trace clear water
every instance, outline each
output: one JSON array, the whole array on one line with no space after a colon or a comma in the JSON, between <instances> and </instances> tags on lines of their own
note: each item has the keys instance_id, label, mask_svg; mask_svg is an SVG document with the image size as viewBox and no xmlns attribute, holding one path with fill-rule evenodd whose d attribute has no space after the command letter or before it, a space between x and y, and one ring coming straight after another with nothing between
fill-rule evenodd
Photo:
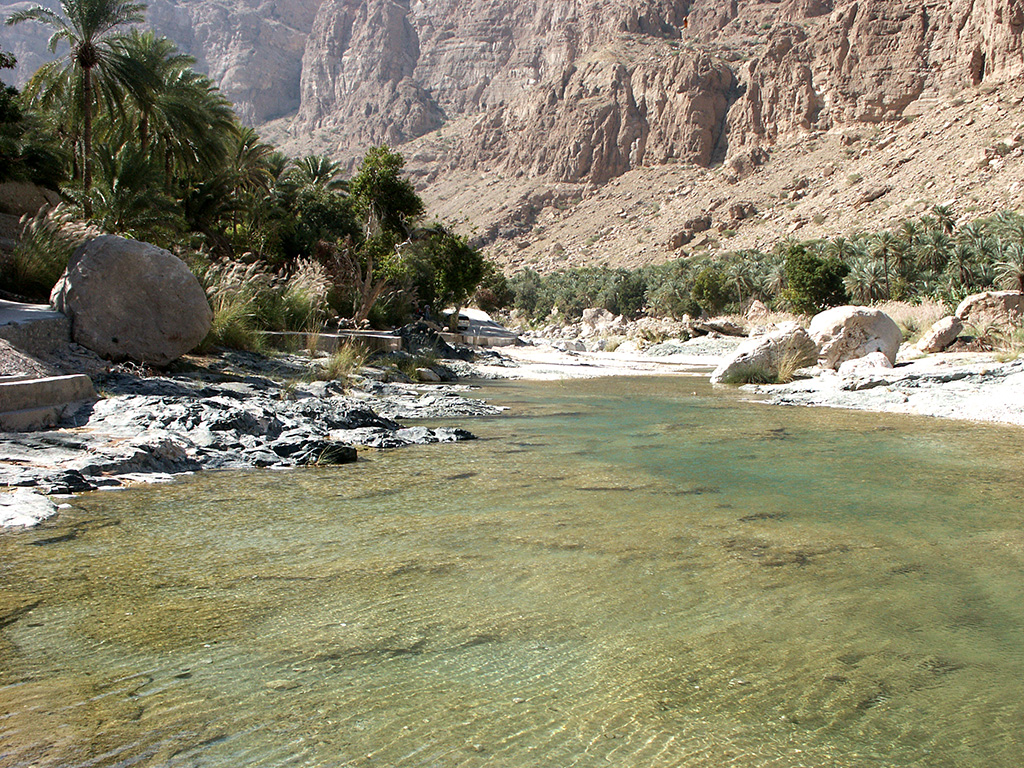
<instances>
[{"instance_id":1,"label":"clear water","mask_svg":"<svg viewBox=\"0 0 1024 768\"><path fill-rule=\"evenodd\" d=\"M55 525L0 541L0 766L555 766L952 766L1017 767L1024 763L1024 433L1017 429L824 410L773 408L711 393L701 381L679 377L490 385L485 394L514 407L509 415L473 423L481 441L374 454L353 467L273 473L212 473L161 486L80 497Z\"/></svg>"}]
</instances>

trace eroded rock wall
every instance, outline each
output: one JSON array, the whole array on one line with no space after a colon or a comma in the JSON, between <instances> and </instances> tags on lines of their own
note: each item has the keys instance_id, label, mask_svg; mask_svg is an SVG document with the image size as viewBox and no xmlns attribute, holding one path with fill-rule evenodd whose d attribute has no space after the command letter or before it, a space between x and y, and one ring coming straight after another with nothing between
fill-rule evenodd
<instances>
[{"instance_id":1,"label":"eroded rock wall","mask_svg":"<svg viewBox=\"0 0 1024 768\"><path fill-rule=\"evenodd\" d=\"M910 104L933 93L1024 76L1024 0L283 0L155 0L150 4L149 23L196 57L200 68L212 74L245 121L256 124L294 113L292 135L328 136L338 157L356 157L374 142L399 145L456 121L472 126L453 137L444 160L449 168L470 168L485 164L519 174L543 175L553 180L600 183L631 168L678 159L702 164L769 145L785 134L846 124L898 119ZM0 44L32 60L37 33L0 28ZM0 2L0 14L22 5Z\"/></svg>"}]
</instances>

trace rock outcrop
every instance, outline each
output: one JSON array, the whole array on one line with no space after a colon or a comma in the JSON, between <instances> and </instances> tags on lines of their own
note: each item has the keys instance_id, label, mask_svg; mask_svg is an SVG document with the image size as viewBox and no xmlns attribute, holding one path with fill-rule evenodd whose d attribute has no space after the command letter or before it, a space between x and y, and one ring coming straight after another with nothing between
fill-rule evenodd
<instances>
[{"instance_id":1,"label":"rock outcrop","mask_svg":"<svg viewBox=\"0 0 1024 768\"><path fill-rule=\"evenodd\" d=\"M840 306L821 312L812 319L808 332L819 348L819 364L824 368L835 370L847 361L862 358L874 352L881 352L894 365L902 339L902 334L898 326L890 317L880 310L856 306Z\"/></svg>"},{"instance_id":2,"label":"rock outcrop","mask_svg":"<svg viewBox=\"0 0 1024 768\"><path fill-rule=\"evenodd\" d=\"M106 235L87 241L74 252L65 272L51 294L52 305L71 319L73 340L102 356L115 361L130 360L158 365L166 365L195 347L210 330L213 314L203 289L185 264L172 253L147 243Z\"/></svg>"},{"instance_id":3,"label":"rock outcrop","mask_svg":"<svg viewBox=\"0 0 1024 768\"><path fill-rule=\"evenodd\" d=\"M29 182L7 181L0 184L0 213L18 217L25 216L35 216L41 209L57 206L61 201L60 194Z\"/></svg>"}]
</instances>

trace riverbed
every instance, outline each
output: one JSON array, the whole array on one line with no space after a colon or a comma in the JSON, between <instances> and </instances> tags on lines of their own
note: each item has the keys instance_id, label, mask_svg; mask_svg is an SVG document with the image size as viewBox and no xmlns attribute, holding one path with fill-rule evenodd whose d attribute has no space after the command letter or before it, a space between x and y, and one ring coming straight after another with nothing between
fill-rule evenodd
<instances>
[{"instance_id":1,"label":"riverbed","mask_svg":"<svg viewBox=\"0 0 1024 768\"><path fill-rule=\"evenodd\" d=\"M631 766L1019 766L1024 749L1024 618L1023 437L1019 429L897 415L765 406L694 376L486 383L480 395L510 409L504 416L466 421L480 440L365 453L357 465L255 472L205 472L170 484L80 495L51 525L0 537L0 766Z\"/></svg>"}]
</instances>

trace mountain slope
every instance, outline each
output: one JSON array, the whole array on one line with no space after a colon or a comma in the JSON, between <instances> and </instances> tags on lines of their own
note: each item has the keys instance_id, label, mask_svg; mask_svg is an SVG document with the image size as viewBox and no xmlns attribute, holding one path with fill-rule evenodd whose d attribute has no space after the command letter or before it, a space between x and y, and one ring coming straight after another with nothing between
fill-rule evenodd
<instances>
[{"instance_id":1,"label":"mountain slope","mask_svg":"<svg viewBox=\"0 0 1024 768\"><path fill-rule=\"evenodd\" d=\"M322 151L353 163L371 144L388 143L401 148L427 197L448 217L472 216L482 242L509 263L530 260L545 267L595 258L627 261L667 258L702 225L683 226L710 213L715 226L740 233L727 244L761 241L750 210L771 211L790 190L801 198L785 200L787 214L815 199L814 188L786 190L795 177L816 176L836 192L820 205L842 204L844 210L808 212L795 230L861 224L923 194L900 181L906 171L933 176L929 195L983 208L1015 202L981 181L1015 171L1016 157L1010 152L996 169L973 158L969 173L978 201L965 201L947 182L958 175L965 147L978 154L1000 137L979 134L994 94L1013 94L1024 73L1024 0L284 0L155 0L148 15L153 27L177 40L219 83L244 118L292 152ZM539 219L570 220L590 238L630 217L619 189L648 200L655 218L613 251L537 242L527 236ZM913 132L906 121L938 110L949 115L929 129L926 152L898 157L900 172L878 163ZM37 33L22 27L0 31L0 46L14 49L26 64L36 62ZM882 206L857 207L861 185L890 186ZM983 130L1013 133L1013 120ZM836 180L856 176L863 180L843 187Z\"/></svg>"}]
</instances>

